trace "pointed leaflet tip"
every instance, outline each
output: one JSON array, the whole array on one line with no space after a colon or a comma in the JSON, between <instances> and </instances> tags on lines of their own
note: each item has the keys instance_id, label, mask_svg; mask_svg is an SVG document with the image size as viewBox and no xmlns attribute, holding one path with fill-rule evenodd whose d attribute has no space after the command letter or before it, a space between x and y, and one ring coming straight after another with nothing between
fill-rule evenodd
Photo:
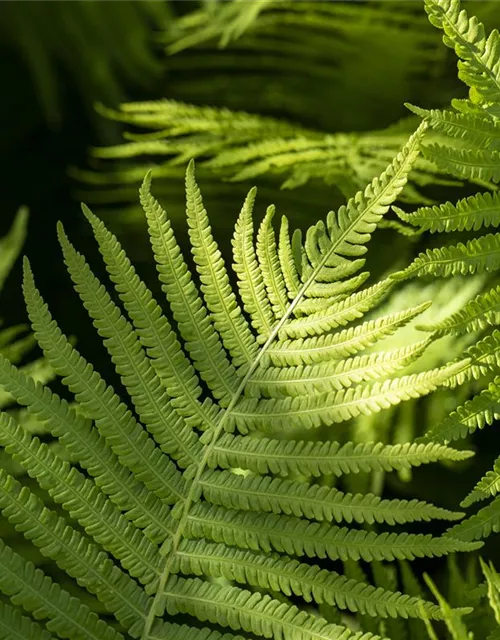
<instances>
[{"instance_id":1,"label":"pointed leaflet tip","mask_svg":"<svg viewBox=\"0 0 500 640\"><path fill-rule=\"evenodd\" d=\"M86 218L92 225L96 223L99 220L86 204L82 202L81 204L81 208L82 212Z\"/></svg>"},{"instance_id":2,"label":"pointed leaflet tip","mask_svg":"<svg viewBox=\"0 0 500 640\"><path fill-rule=\"evenodd\" d=\"M412 104L408 102L405 102L404 105L409 111L423 118L427 117L429 115L429 111L421 108Z\"/></svg>"},{"instance_id":3,"label":"pointed leaflet tip","mask_svg":"<svg viewBox=\"0 0 500 640\"><path fill-rule=\"evenodd\" d=\"M145 175L140 190L143 191L149 192L152 180L152 169L149 169Z\"/></svg>"},{"instance_id":4,"label":"pointed leaflet tip","mask_svg":"<svg viewBox=\"0 0 500 640\"><path fill-rule=\"evenodd\" d=\"M195 169L195 162L193 158L189 161L186 171L186 176L193 177L194 179Z\"/></svg>"},{"instance_id":5,"label":"pointed leaflet tip","mask_svg":"<svg viewBox=\"0 0 500 640\"><path fill-rule=\"evenodd\" d=\"M57 230L57 236L60 243L64 251L65 246L69 245L69 240L65 232L64 227L61 221L58 221L56 226Z\"/></svg>"},{"instance_id":6,"label":"pointed leaflet tip","mask_svg":"<svg viewBox=\"0 0 500 640\"><path fill-rule=\"evenodd\" d=\"M26 276L26 273L32 273L31 266L29 259L25 254L23 257L23 272Z\"/></svg>"}]
</instances>

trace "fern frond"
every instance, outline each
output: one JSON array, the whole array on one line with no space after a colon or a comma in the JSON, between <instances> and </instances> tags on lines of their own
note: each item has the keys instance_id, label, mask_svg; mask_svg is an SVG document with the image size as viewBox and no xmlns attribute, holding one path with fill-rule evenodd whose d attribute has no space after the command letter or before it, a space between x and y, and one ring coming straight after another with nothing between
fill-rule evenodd
<instances>
[{"instance_id":1,"label":"fern frond","mask_svg":"<svg viewBox=\"0 0 500 640\"><path fill-rule=\"evenodd\" d=\"M16 609L5 603L0 603L0 638L3 640L24 640L29 637L32 640L55 640L55 637L38 623L23 615Z\"/></svg>"},{"instance_id":2,"label":"fern frond","mask_svg":"<svg viewBox=\"0 0 500 640\"><path fill-rule=\"evenodd\" d=\"M461 59L458 65L460 79L466 83L471 89L471 97L475 98L474 102L500 102L500 61L499 49L500 43L497 31L493 31L487 38L483 26L474 15L470 19L466 11L461 9L459 0L425 0L425 6L431 23L444 31L443 40L446 45L454 49L457 55Z\"/></svg>"},{"instance_id":3,"label":"fern frond","mask_svg":"<svg viewBox=\"0 0 500 640\"><path fill-rule=\"evenodd\" d=\"M407 105L409 109L419 115L427 121L433 129L458 140L465 140L468 146L479 149L484 149L493 150L498 147L500 139L500 128L497 122L489 117L487 112L471 113L458 113L448 110L436 110L438 109L427 110L418 108L411 105Z\"/></svg>"},{"instance_id":4,"label":"fern frond","mask_svg":"<svg viewBox=\"0 0 500 640\"><path fill-rule=\"evenodd\" d=\"M485 183L492 181L495 183L500 180L500 152L495 150L486 150L457 148L449 146L434 144L428 144L425 149L425 154L427 158L438 166L444 171L474 181Z\"/></svg>"},{"instance_id":5,"label":"fern frond","mask_svg":"<svg viewBox=\"0 0 500 640\"><path fill-rule=\"evenodd\" d=\"M481 339L467 348L464 353L465 359L462 361L463 365L457 365L455 372L448 380L444 382L444 386L454 388L466 381L482 379L497 368L500 362L500 332L496 328L492 333Z\"/></svg>"},{"instance_id":6,"label":"fern frond","mask_svg":"<svg viewBox=\"0 0 500 640\"><path fill-rule=\"evenodd\" d=\"M365 385L360 385L335 392L321 393L311 397L264 398L259 400L252 398L242 398L236 405L227 421L226 431L236 428L241 433L256 430L280 430L288 426L299 427L307 429L316 428L322 425L342 422L358 416L380 411L410 398L417 398L433 391L450 377L462 363L447 368L437 369Z\"/></svg>"},{"instance_id":7,"label":"fern frond","mask_svg":"<svg viewBox=\"0 0 500 640\"><path fill-rule=\"evenodd\" d=\"M60 587L48 576L0 541L0 590L11 598L12 602L29 612L35 612L38 620L47 619L47 629L66 638L80 638L87 640L123 640L123 635L101 620L84 604ZM0 626L5 625L13 635L3 635L0 631L0 637L11 638L20 638L18 640L54 638L50 633L37 631L34 623L28 625L27 620L9 613L8 609L0 612ZM26 635L20 635L23 628Z\"/></svg>"},{"instance_id":8,"label":"fern frond","mask_svg":"<svg viewBox=\"0 0 500 640\"><path fill-rule=\"evenodd\" d=\"M281 268L280 262L278 257L274 230L272 226L272 221L275 211L275 207L269 207L257 233L256 250L261 274L274 315L275 319L279 319L287 312L288 304L288 298L286 290L284 277Z\"/></svg>"},{"instance_id":9,"label":"fern frond","mask_svg":"<svg viewBox=\"0 0 500 640\"><path fill-rule=\"evenodd\" d=\"M497 458L494 464L493 469L487 472L465 499L461 503L462 507L467 507L477 501L482 500L495 495L500 492L500 458Z\"/></svg>"},{"instance_id":10,"label":"fern frond","mask_svg":"<svg viewBox=\"0 0 500 640\"><path fill-rule=\"evenodd\" d=\"M196 183L194 173L194 165L192 161L187 168L186 183L187 219L193 255L201 281L201 290L217 331L220 335L224 346L231 356L235 366L245 365L255 358L258 348L254 338L237 302L229 282L229 278L223 260L216 243L212 236L206 211L203 205L200 191ZM264 277L266 272L262 269Z\"/></svg>"},{"instance_id":11,"label":"fern frond","mask_svg":"<svg viewBox=\"0 0 500 640\"><path fill-rule=\"evenodd\" d=\"M492 424L494 420L500 418L500 379L495 377L495 380L489 384L488 388L484 390L469 400L452 412L444 421L428 430L424 437L424 441L433 441L443 443L447 443L465 437L469 434L473 433L478 429L482 429L486 426Z\"/></svg>"},{"instance_id":12,"label":"fern frond","mask_svg":"<svg viewBox=\"0 0 500 640\"><path fill-rule=\"evenodd\" d=\"M30 435L7 414L0 412L0 442L11 456L36 480L41 488L46 490L56 503L60 504L93 538L122 563L132 576L147 585L157 577L159 562L158 547L127 521L116 506L106 498L96 485L68 463L62 460L46 445Z\"/></svg>"},{"instance_id":13,"label":"fern frond","mask_svg":"<svg viewBox=\"0 0 500 640\"><path fill-rule=\"evenodd\" d=\"M313 564L315 559L376 562L439 556L479 548L480 542L399 531L379 531L375 526L461 518L461 514L418 500L388 499L368 489L362 476L357 489L348 477L334 487L313 483L312 477L401 470L435 461L467 459L471 454L434 443L396 445L265 439L253 431L265 430L289 437L293 430L331 425L382 410L423 395L470 371L475 352L443 366L423 366L414 374L403 369L416 363L436 336L394 348L365 352L421 314L430 302L365 319L396 280L390 279L362 290L367 274L358 274L371 234L405 185L425 128L423 124L383 174L336 212L307 232L305 242L283 222L277 244L270 208L255 239L251 212L256 191L250 191L239 217L233 243L237 290L219 253L190 164L186 178L187 220L196 278L181 253L167 214L150 192L151 176L146 176L141 193L160 282L170 307L166 314L136 272L117 240L90 211L85 210L114 288L108 292L59 226L59 238L70 277L106 348L122 384L123 400L75 349L52 318L26 262L24 288L29 315L40 346L76 400L74 408L0 359L0 383L48 427L60 446L69 448L69 460L11 418L0 417L0 442L58 508L57 513L5 471L0 472L0 508L11 524L118 620L117 633L143 640L177 637L192 640L244 640L245 634L300 640L368 639L378 637L331 622L329 606L346 608L363 615L418 616L421 600L400 594L392 578L385 576L386 588L346 577ZM491 351L478 341L476 366L491 366ZM309 611L287 601L295 595L315 606ZM432 604L423 603L424 610L433 618L439 614ZM301 563L292 556L308 557L312 563ZM349 526L353 523L370 526L370 530Z\"/></svg>"},{"instance_id":14,"label":"fern frond","mask_svg":"<svg viewBox=\"0 0 500 640\"><path fill-rule=\"evenodd\" d=\"M363 272L363 273L343 281L323 282L313 283L304 294L306 298L297 306L297 312L308 314L321 309L339 301L345 298L350 294L355 292L369 277L369 272Z\"/></svg>"},{"instance_id":15,"label":"fern frond","mask_svg":"<svg viewBox=\"0 0 500 640\"><path fill-rule=\"evenodd\" d=\"M192 105L171 100L157 102L123 104L118 111L101 108L101 112L108 118L133 125L136 130L127 134L128 141L116 146L95 148L91 151L97 158L109 160L148 158L146 167L152 165L151 158L158 166L152 171L155 177L172 175L176 167L194 157L209 177L219 176L234 181L246 181L265 177L281 184L282 189L295 189L313 181L336 186L346 198L351 197L376 175L382 172L389 159L395 156L411 132L414 124L404 122L398 127L359 133L326 133L290 122L252 113ZM412 184L401 198L414 202L429 201L418 189L429 181L439 183L444 180L432 165L421 159L416 161L414 171L409 178ZM118 174L96 175L86 172L80 173L84 180L109 185L117 179L123 183L137 182L136 168L121 168Z\"/></svg>"},{"instance_id":16,"label":"fern frond","mask_svg":"<svg viewBox=\"0 0 500 640\"><path fill-rule=\"evenodd\" d=\"M365 245L369 240L377 224L406 183L409 170L418 153L418 145L425 131L425 122L419 128L387 169L366 188L364 192L360 192L344 206L340 208L336 216L332 211L328 214L326 224L321 222L309 228L304 244L309 264L303 276L304 280L309 278L322 280L326 277L329 281L335 275L339 280L345 273L346 256L358 258L366 252Z\"/></svg>"},{"instance_id":17,"label":"fern frond","mask_svg":"<svg viewBox=\"0 0 500 640\"><path fill-rule=\"evenodd\" d=\"M196 426L205 421L209 421L216 410L208 401L204 406L199 400L201 390L194 370L180 347L176 337L156 300L138 276L115 236L108 231L100 220L83 205L83 210L92 227L111 278L117 289L142 344L151 360L153 368L172 399L172 406L191 424ZM163 450L176 458L183 467L192 463L199 449L194 432L172 411L170 404L161 401L162 422L163 430L154 432Z\"/></svg>"},{"instance_id":18,"label":"fern frond","mask_svg":"<svg viewBox=\"0 0 500 640\"><path fill-rule=\"evenodd\" d=\"M471 451L459 451L437 443L384 445L383 443L348 443L342 446L339 442L301 441L292 440L286 441L263 438L250 438L239 435L223 434L211 451L207 462L211 468L245 468L260 474L271 473L286 476L294 474L317 477L332 474L338 476L350 473L407 469L440 460L463 460L473 455Z\"/></svg>"},{"instance_id":19,"label":"fern frond","mask_svg":"<svg viewBox=\"0 0 500 640\"><path fill-rule=\"evenodd\" d=\"M80 296L99 333L104 339L104 343L112 359L124 385L128 390L140 418L153 437L159 432L158 440L164 441L163 432L169 429L163 425L168 413L168 400L154 371L131 325L124 317L107 292L90 270L84 258L71 245L60 225L58 233L65 260L76 289ZM164 482L178 499L183 493L183 478L171 460L165 456L149 441L147 446L149 450L149 457L153 459L158 477L164 477Z\"/></svg>"},{"instance_id":20,"label":"fern frond","mask_svg":"<svg viewBox=\"0 0 500 640\"><path fill-rule=\"evenodd\" d=\"M92 544L87 538L67 524L52 511L43 506L43 502L31 492L2 470L0 470L0 507L4 515L15 525L16 529L35 544L46 557L50 558L61 568L97 597L115 616L125 628L131 628L133 624L141 625L149 599L145 593L133 579L115 565L111 559L96 545Z\"/></svg>"},{"instance_id":21,"label":"fern frond","mask_svg":"<svg viewBox=\"0 0 500 640\"><path fill-rule=\"evenodd\" d=\"M90 416L94 419L99 430L121 462L134 473L160 499L170 503L183 492L182 481L169 459L165 457L135 420L131 413L119 399L112 388L106 385L102 379L71 345L52 319L47 306L36 288L29 264L26 259L25 266L24 289L27 306L34 331L47 359L58 374L64 376L63 379ZM125 340L130 341L130 333ZM159 464L151 464L154 459ZM159 473L162 468L166 473Z\"/></svg>"},{"instance_id":22,"label":"fern frond","mask_svg":"<svg viewBox=\"0 0 500 640\"><path fill-rule=\"evenodd\" d=\"M166 295L188 351L202 377L212 390L215 396L224 407L235 391L235 372L233 367L228 361L217 333L213 332L211 320L191 278L188 268L181 254L166 213L150 192L151 176L146 175L140 193L141 200L148 222L149 233L162 288Z\"/></svg>"},{"instance_id":23,"label":"fern frond","mask_svg":"<svg viewBox=\"0 0 500 640\"><path fill-rule=\"evenodd\" d=\"M289 233L289 224L287 216L282 216L279 235L278 256L282 271L284 281L289 299L293 300L298 294L300 287L300 278L295 261L294 255Z\"/></svg>"},{"instance_id":24,"label":"fern frond","mask_svg":"<svg viewBox=\"0 0 500 640\"><path fill-rule=\"evenodd\" d=\"M356 326L347 328L335 333L329 333L306 338L286 339L269 348L266 355L274 365L283 367L288 366L311 365L327 361L338 360L352 356L391 335L411 321L431 306L430 301L409 309L372 320L366 321Z\"/></svg>"},{"instance_id":25,"label":"fern frond","mask_svg":"<svg viewBox=\"0 0 500 640\"><path fill-rule=\"evenodd\" d=\"M119 460L107 443L92 425L91 421L78 414L64 401L50 391L49 387L44 387L0 356L0 382L12 395L19 404L27 406L29 411L45 424L50 433L56 437L88 473L94 478L96 483L124 513L126 517L140 527L150 539L157 541L164 538L163 523L169 511L168 507L160 502L153 492L149 492L144 485L133 477L126 467L119 464Z\"/></svg>"},{"instance_id":26,"label":"fern frond","mask_svg":"<svg viewBox=\"0 0 500 640\"><path fill-rule=\"evenodd\" d=\"M257 369L248 383L246 390L247 395L260 396L281 397L285 395L296 396L343 389L358 383L374 380L388 376L408 366L417 360L433 340L427 339L401 348L390 351L377 352L314 365L300 365L293 367L272 367Z\"/></svg>"},{"instance_id":27,"label":"fern frond","mask_svg":"<svg viewBox=\"0 0 500 640\"><path fill-rule=\"evenodd\" d=\"M500 532L500 496L498 496L490 503L481 509L475 514L449 529L446 535L450 535L455 539L466 541L482 540L492 534Z\"/></svg>"},{"instance_id":28,"label":"fern frond","mask_svg":"<svg viewBox=\"0 0 500 640\"><path fill-rule=\"evenodd\" d=\"M234 261L233 266L238 279L239 294L243 303L243 308L249 315L253 326L260 335L269 335L273 327L274 319L272 308L266 292L264 280L259 265L253 239L254 232L252 214L256 193L255 188L248 193L235 226L234 235L232 241Z\"/></svg>"},{"instance_id":29,"label":"fern frond","mask_svg":"<svg viewBox=\"0 0 500 640\"><path fill-rule=\"evenodd\" d=\"M282 331L279 336L280 340L299 338L303 338L314 335L323 334L360 318L381 301L393 285L393 281L387 279L357 293L352 294L339 302L328 305L326 309L310 314L304 318L292 319Z\"/></svg>"}]
</instances>

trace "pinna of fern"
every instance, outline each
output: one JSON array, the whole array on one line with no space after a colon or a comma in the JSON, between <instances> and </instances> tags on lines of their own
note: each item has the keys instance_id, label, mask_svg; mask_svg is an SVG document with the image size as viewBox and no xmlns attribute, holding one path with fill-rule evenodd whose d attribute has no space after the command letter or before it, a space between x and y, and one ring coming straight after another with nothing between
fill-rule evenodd
<instances>
[{"instance_id":1,"label":"pinna of fern","mask_svg":"<svg viewBox=\"0 0 500 640\"><path fill-rule=\"evenodd\" d=\"M0 589L13 603L4 605L0 638L31 633L33 638L152 639L175 638L240 640L239 632L280 640L369 640L378 634L358 632L312 613L309 603L385 618L421 616L421 606L432 619L441 617L438 606L388 588L381 588L315 565L316 559L375 562L432 557L479 548L480 543L386 528L429 519L455 520L462 515L418 500L387 500L374 495L357 495L313 482L323 473L337 476L375 469L398 469L440 460L461 460L471 455L437 443L396 445L320 442L293 435L384 409L405 400L428 394L469 365L469 359L410 375L397 375L409 357L419 358L423 345L364 356L364 350L397 330L428 307L428 303L368 322L362 318L398 281L389 278L364 289L363 256L372 233L405 184L426 125L421 126L383 173L339 210L310 228L303 243L292 245L284 218L277 241L271 221L274 211L270 207L254 239L252 213L254 189L244 202L233 236L234 288L212 233L191 162L186 173L186 213L194 267L192 273L179 248L168 215L151 193L151 178L147 175L140 192L159 278L171 312L168 319L114 237L97 217L84 207L119 303L96 277L59 224L58 233L68 271L121 380L121 391L113 389L69 341L50 314L26 260L23 288L32 328L45 356L75 399L75 407L0 357L0 384L41 421L80 463L74 467L9 416L0 413L0 442L61 509L51 510L34 491L4 471L0 471L0 509L16 529L107 610L116 622L103 618L2 542L0 550ZM384 530L364 527L370 524L383 524Z\"/></svg>"},{"instance_id":2,"label":"pinna of fern","mask_svg":"<svg viewBox=\"0 0 500 640\"><path fill-rule=\"evenodd\" d=\"M25 325L14 325L0 329L0 352L1 356L22 367L23 371L34 379L44 382L49 382L54 375L44 358L39 358L26 363L26 359L36 343L32 334L27 334ZM28 212L26 208L20 208L15 216L14 220L8 233L0 239L0 295L10 273L21 251L25 240L28 217ZM3 390L0 394L0 409L8 410L20 420L32 431L40 433L43 431L42 425L33 420L29 421L26 412L15 407L12 396ZM19 466L12 463L9 458L0 451L0 465L8 464L10 469L20 471ZM0 327L5 323L0 322Z\"/></svg>"}]
</instances>

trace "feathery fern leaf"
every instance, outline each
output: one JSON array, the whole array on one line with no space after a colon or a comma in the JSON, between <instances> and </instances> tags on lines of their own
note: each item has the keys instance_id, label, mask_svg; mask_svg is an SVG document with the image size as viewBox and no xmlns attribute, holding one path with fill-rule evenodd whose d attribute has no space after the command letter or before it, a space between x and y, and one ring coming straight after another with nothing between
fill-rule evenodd
<instances>
[{"instance_id":1,"label":"feathery fern leaf","mask_svg":"<svg viewBox=\"0 0 500 640\"><path fill-rule=\"evenodd\" d=\"M57 510L5 471L0 471L0 509L13 526L82 588L90 592L118 622L90 619L102 638L128 636L145 640L170 637L224 640L242 638L231 631L284 640L368 640L379 635L353 631L287 601L292 594L317 607L327 604L368 615L419 617L421 604L432 619L440 616L433 604L400 593L392 580L388 589L352 579L293 558L375 561L435 557L478 548L482 543L449 533L443 536L362 528L364 524L388 526L433 519L457 520L462 515L418 500L388 500L368 491L363 493L315 484L311 478L324 474L341 476L372 470L404 469L439 460L463 460L472 454L439 444L363 444L294 440L294 428L314 428L377 412L404 400L426 395L470 366L470 358L409 375L393 376L406 364L416 362L434 338L401 349L362 353L427 308L429 303L350 327L375 306L393 280L361 290L364 278L357 277L370 236L405 184L426 125L415 133L383 174L335 213L309 230L302 246L285 239L286 222L277 241L270 208L254 240L251 213L255 192L249 194L237 222L233 245L238 289L233 288L227 267L213 237L191 163L186 174L187 220L196 276L179 249L169 217L150 191L151 177L147 175L140 192L160 282L172 313L166 316L114 237L90 211L84 208L118 298L104 287L59 225L58 234L69 274L120 378L120 390L112 388L62 333L37 289L28 261L25 265L24 294L35 335L47 359L77 401L75 408L8 362L0 358L0 384L75 455L81 469L66 461L7 414L0 415L0 443L55 503ZM37 572L48 630L65 638L52 595L71 610L76 605ZM338 319L327 318L320 305L328 298L310 296L307 315L298 309L309 291L319 285L329 286ZM91 615L81 606L72 618L75 625ZM292 337L296 331L303 319L308 337ZM288 434L292 440L278 440L274 434ZM12 615L12 626L27 624ZM319 361L310 353L324 349ZM292 363L280 354L294 353ZM295 262L298 247L302 263Z\"/></svg>"}]
</instances>

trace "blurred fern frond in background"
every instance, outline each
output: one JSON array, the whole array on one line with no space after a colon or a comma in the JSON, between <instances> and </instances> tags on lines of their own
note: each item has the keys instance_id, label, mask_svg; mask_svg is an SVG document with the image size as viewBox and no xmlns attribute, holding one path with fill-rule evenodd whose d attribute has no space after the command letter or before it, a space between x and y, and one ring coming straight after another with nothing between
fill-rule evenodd
<instances>
[{"instance_id":1,"label":"blurred fern frond in background","mask_svg":"<svg viewBox=\"0 0 500 640\"><path fill-rule=\"evenodd\" d=\"M128 0L123 2L3 2L0 6L0 36L4 47L18 51L26 63L46 120L51 127L60 127L65 109L64 100L67 84L73 85L90 115L97 100L115 104L128 96L131 86L151 91L162 76L164 67L154 47L154 31L167 28L171 14L168 3L149 0L138 2Z\"/></svg>"}]
</instances>

